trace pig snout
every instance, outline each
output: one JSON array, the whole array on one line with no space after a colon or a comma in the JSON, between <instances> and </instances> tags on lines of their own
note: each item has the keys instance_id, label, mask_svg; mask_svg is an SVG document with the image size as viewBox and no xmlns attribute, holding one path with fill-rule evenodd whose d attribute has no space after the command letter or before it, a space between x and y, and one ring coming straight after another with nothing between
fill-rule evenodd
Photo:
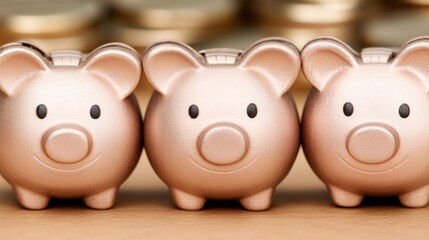
<instances>
[{"instance_id":1,"label":"pig snout","mask_svg":"<svg viewBox=\"0 0 429 240\"><path fill-rule=\"evenodd\" d=\"M346 143L349 154L355 159L360 162L368 164L375 164L384 162L392 158L397 152L399 145L399 136L396 130L388 125L380 123L370 123L366 124L363 124L354 128L349 134Z\"/></svg>"},{"instance_id":2,"label":"pig snout","mask_svg":"<svg viewBox=\"0 0 429 240\"><path fill-rule=\"evenodd\" d=\"M89 134L84 130L78 127L70 126L64 127L57 127L49 130L44 136L43 146L46 154L52 160L60 163L69 164L78 162L82 160L90 153L91 147L91 138Z\"/></svg>"},{"instance_id":3,"label":"pig snout","mask_svg":"<svg viewBox=\"0 0 429 240\"><path fill-rule=\"evenodd\" d=\"M213 164L220 165L226 165L234 163L242 159L246 154L248 150L249 145L249 141L247 133L240 127L234 124L224 123L219 124L215 124L208 127L200 134L198 141L198 149L202 157L207 161Z\"/></svg>"}]
</instances>

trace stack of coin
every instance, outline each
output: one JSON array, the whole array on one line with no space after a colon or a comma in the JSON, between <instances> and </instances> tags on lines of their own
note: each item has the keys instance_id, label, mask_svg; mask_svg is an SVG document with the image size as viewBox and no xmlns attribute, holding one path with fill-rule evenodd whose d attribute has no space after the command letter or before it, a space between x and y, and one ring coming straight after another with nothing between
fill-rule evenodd
<instances>
[{"instance_id":1,"label":"stack of coin","mask_svg":"<svg viewBox=\"0 0 429 240\"><path fill-rule=\"evenodd\" d=\"M105 14L105 9L103 4L99 1L92 0L88 1L82 0L63 0L59 1L55 0L4 0L0 2L0 27L2 34L0 38L0 43L5 43L18 40L28 40L35 43L47 52L60 49L70 49L82 51L90 51L98 45L104 40L100 28L101 21Z\"/></svg>"},{"instance_id":2,"label":"stack of coin","mask_svg":"<svg viewBox=\"0 0 429 240\"><path fill-rule=\"evenodd\" d=\"M364 24L362 34L362 41L365 46L376 46L399 47L411 39L420 36L429 35L429 10L405 9L407 10L397 10L369 21Z\"/></svg>"},{"instance_id":3,"label":"stack of coin","mask_svg":"<svg viewBox=\"0 0 429 240\"><path fill-rule=\"evenodd\" d=\"M199 43L209 39L218 37L232 28L237 23L240 7L240 0L234 0L147 0L143 1L135 0L114 0L113 4L115 19L112 40L126 43L132 46L141 52L149 45L155 42L163 40L177 40L189 44Z\"/></svg>"},{"instance_id":4,"label":"stack of coin","mask_svg":"<svg viewBox=\"0 0 429 240\"><path fill-rule=\"evenodd\" d=\"M252 6L252 10L257 18L257 25L270 34L289 38L300 48L312 39L321 36L334 36L353 46L358 46L357 37L355 28L360 19L380 9L378 1L362 0L254 0Z\"/></svg>"},{"instance_id":5,"label":"stack of coin","mask_svg":"<svg viewBox=\"0 0 429 240\"><path fill-rule=\"evenodd\" d=\"M362 43L366 46L376 46L399 47L411 39L420 36L429 35L429 1L419 0L400 0L397 5L388 12L382 15L367 19L362 26Z\"/></svg>"},{"instance_id":6,"label":"stack of coin","mask_svg":"<svg viewBox=\"0 0 429 240\"><path fill-rule=\"evenodd\" d=\"M239 0L143 0L112 0L114 20L112 22L112 27L109 40L123 42L133 47L141 54L150 45L156 42L164 40L175 40L190 44L196 44L221 37L235 26L238 21L241 5ZM142 77L139 89L152 89L144 75Z\"/></svg>"},{"instance_id":7,"label":"stack of coin","mask_svg":"<svg viewBox=\"0 0 429 240\"><path fill-rule=\"evenodd\" d=\"M410 5L408 6L424 7L428 7L429 5L429 0L399 0L398 2L401 4Z\"/></svg>"},{"instance_id":8,"label":"stack of coin","mask_svg":"<svg viewBox=\"0 0 429 240\"><path fill-rule=\"evenodd\" d=\"M356 31L359 23L362 18L372 15L381 9L379 1L363 0L253 0L250 7L256 19L256 24L265 32L270 35L285 37L291 40L296 44L298 48L302 48L307 42L315 38L323 36L333 36L345 42L355 48L359 50L359 38ZM309 84L301 73L295 85L296 88L308 88Z\"/></svg>"},{"instance_id":9,"label":"stack of coin","mask_svg":"<svg viewBox=\"0 0 429 240\"><path fill-rule=\"evenodd\" d=\"M201 43L197 44L193 44L193 47L198 51L214 48L226 48L239 49L244 51L257 41L268 36L262 32L258 29L248 26L243 26L225 35L221 38L217 38L212 40L205 41Z\"/></svg>"},{"instance_id":10,"label":"stack of coin","mask_svg":"<svg viewBox=\"0 0 429 240\"><path fill-rule=\"evenodd\" d=\"M194 46L196 50L201 50L213 48L217 48L221 47L228 48L239 49L244 51L257 41L261 39L266 37L270 37L270 36L256 28L247 26L248 27L242 27L224 36L220 39L216 39L211 41L207 41L203 43L199 44L195 44ZM298 79L295 83L292 88L293 91L307 89L309 85L308 85L301 72Z\"/></svg>"}]
</instances>

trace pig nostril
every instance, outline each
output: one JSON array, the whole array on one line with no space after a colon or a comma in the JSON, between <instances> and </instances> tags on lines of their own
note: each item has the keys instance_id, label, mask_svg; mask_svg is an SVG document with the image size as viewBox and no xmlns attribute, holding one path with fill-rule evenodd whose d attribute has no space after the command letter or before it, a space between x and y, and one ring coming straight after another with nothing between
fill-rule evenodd
<instances>
[{"instance_id":1,"label":"pig nostril","mask_svg":"<svg viewBox=\"0 0 429 240\"><path fill-rule=\"evenodd\" d=\"M240 128L235 126L225 125L218 125L207 128L200 136L198 142L198 148L202 156L205 160L214 164L221 165L226 165L234 163L242 159L246 155L248 148L248 138L246 133Z\"/></svg>"},{"instance_id":2,"label":"pig nostril","mask_svg":"<svg viewBox=\"0 0 429 240\"><path fill-rule=\"evenodd\" d=\"M90 139L86 133L80 130L73 128L59 128L48 132L45 136L43 144L45 152L49 158L56 162L68 164L78 162L84 159L88 155L90 151L91 145Z\"/></svg>"},{"instance_id":3,"label":"pig nostril","mask_svg":"<svg viewBox=\"0 0 429 240\"><path fill-rule=\"evenodd\" d=\"M347 139L347 149L351 156L358 161L363 163L370 164L375 164L384 162L392 158L396 153L399 146L399 137L396 131L392 128L386 125L378 124L373 124L371 125L366 125L360 126L354 129L349 135Z\"/></svg>"}]
</instances>

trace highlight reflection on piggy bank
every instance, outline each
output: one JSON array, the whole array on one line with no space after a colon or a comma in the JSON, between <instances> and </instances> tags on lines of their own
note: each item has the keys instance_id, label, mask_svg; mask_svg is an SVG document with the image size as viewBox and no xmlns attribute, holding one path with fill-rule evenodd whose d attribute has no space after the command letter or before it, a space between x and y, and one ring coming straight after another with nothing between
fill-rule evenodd
<instances>
[{"instance_id":1,"label":"highlight reflection on piggy bank","mask_svg":"<svg viewBox=\"0 0 429 240\"><path fill-rule=\"evenodd\" d=\"M129 48L121 44L113 44L102 46L87 56L74 51L55 51L48 57L32 46L26 43L13 43L3 47L0 52L0 173L13 187L18 201L23 207L31 209L41 209L47 206L50 198L83 198L87 206L98 209L110 208L114 204L115 196L120 185L131 173L138 161L142 147L142 123L138 105L132 93L139 81L142 66L138 55Z\"/></svg>"},{"instance_id":2,"label":"highlight reflection on piggy bank","mask_svg":"<svg viewBox=\"0 0 429 240\"><path fill-rule=\"evenodd\" d=\"M303 72L314 87L309 97L303 114L302 127L303 147L307 158L314 171L327 186L334 203L340 206L349 207L357 206L361 203L363 196L399 196L400 202L406 207L422 207L427 205L429 196L429 146L426 137L429 127L429 103L428 99L429 79L429 38L422 38L411 41L397 52L390 49L380 48L364 49L360 55L356 54L346 45L334 39L321 39L310 42L302 51Z\"/></svg>"},{"instance_id":3,"label":"highlight reflection on piggy bank","mask_svg":"<svg viewBox=\"0 0 429 240\"><path fill-rule=\"evenodd\" d=\"M144 138L147 155L153 167L162 180L169 186L174 203L180 208L190 210L198 210L204 206L206 199L238 199L243 207L249 210L264 210L270 207L273 193L277 184L284 178L292 166L299 147L299 119L292 96L287 92L296 78L300 68L299 51L290 43L281 39L267 39L257 43L244 53L233 49L210 49L198 53L186 45L176 42L163 42L155 44L147 50L143 59L144 70L149 81L155 90L147 110L144 128L145 134Z\"/></svg>"}]
</instances>

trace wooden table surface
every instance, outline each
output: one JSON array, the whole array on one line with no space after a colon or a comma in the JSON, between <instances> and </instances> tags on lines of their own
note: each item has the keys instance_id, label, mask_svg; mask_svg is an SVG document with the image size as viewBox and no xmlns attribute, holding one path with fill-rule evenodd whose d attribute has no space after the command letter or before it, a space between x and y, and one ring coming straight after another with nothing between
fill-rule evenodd
<instances>
[{"instance_id":1,"label":"wooden table surface","mask_svg":"<svg viewBox=\"0 0 429 240\"><path fill-rule=\"evenodd\" d=\"M53 200L47 209L35 211L22 209L15 200L11 188L4 180L0 180L0 239L429 239L429 208L413 209L401 207L396 198L374 198L366 199L361 207L348 209L333 206L323 185L311 171L301 150L295 164L287 178L279 185L272 209L262 212L244 211L236 201L221 202L209 201L202 211L185 211L175 208L171 203L167 189L152 170L144 152L135 171L121 188L114 208L109 210L93 210L86 208L80 200ZM145 107L150 94L148 90L139 89L137 93L142 106ZM305 102L306 92L294 92L300 110Z\"/></svg>"}]
</instances>

